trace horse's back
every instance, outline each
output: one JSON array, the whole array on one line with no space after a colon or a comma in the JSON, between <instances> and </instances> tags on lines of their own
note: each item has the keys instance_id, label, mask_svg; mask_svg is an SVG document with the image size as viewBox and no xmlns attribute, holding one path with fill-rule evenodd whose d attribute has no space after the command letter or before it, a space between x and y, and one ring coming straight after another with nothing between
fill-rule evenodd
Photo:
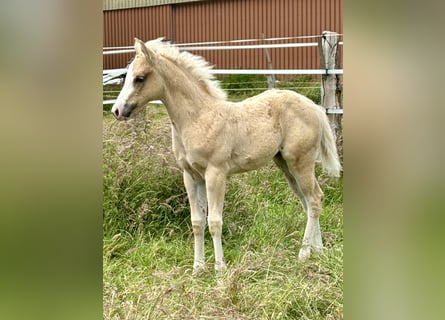
<instances>
[{"instance_id":1,"label":"horse's back","mask_svg":"<svg viewBox=\"0 0 445 320\"><path fill-rule=\"evenodd\" d=\"M317 131L322 109L310 99L296 92L289 90L272 89L267 90L262 93L235 104L240 109L237 112L248 118L244 121L258 125L265 122L274 122L275 128L278 124L282 130L289 130L293 127L299 127L303 126L309 129L313 128Z\"/></svg>"},{"instance_id":2,"label":"horse's back","mask_svg":"<svg viewBox=\"0 0 445 320\"><path fill-rule=\"evenodd\" d=\"M270 89L252 97L246 99L240 102L241 105L248 104L252 101L258 100L273 99L279 102L294 101L292 102L298 101L302 103L309 104L314 104L314 102L305 96L291 90L281 89Z\"/></svg>"}]
</instances>

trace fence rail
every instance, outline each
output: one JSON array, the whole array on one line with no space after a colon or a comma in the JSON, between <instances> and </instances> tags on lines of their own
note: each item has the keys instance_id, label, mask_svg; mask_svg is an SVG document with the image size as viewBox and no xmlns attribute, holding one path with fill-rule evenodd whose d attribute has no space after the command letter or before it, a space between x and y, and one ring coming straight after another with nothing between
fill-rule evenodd
<instances>
[{"instance_id":1,"label":"fence rail","mask_svg":"<svg viewBox=\"0 0 445 320\"><path fill-rule=\"evenodd\" d=\"M343 114L343 109L331 108L327 108L326 110L326 114ZM108 105L113 104L118 100L114 99L110 99L112 100L105 100L103 101L103 105ZM163 104L162 101L158 100L154 100L149 102L151 104Z\"/></svg>"},{"instance_id":2,"label":"fence rail","mask_svg":"<svg viewBox=\"0 0 445 320\"><path fill-rule=\"evenodd\" d=\"M343 69L211 69L209 72L213 74L243 74L268 75L273 74L296 75L337 75L335 74L343 75ZM108 69L103 71L104 79L106 75L107 76L117 77L126 74L127 69L123 68L119 69Z\"/></svg>"},{"instance_id":3,"label":"fence rail","mask_svg":"<svg viewBox=\"0 0 445 320\"><path fill-rule=\"evenodd\" d=\"M298 43L276 44L267 44L245 45L236 45L214 46L183 46L177 45L179 50L188 51L196 51L200 50L204 51L215 50L236 50L255 49L259 49L284 48L311 47L318 46L318 42L312 42L308 43ZM110 47L103 51L104 55L116 54L129 53L135 52L134 48L126 46L124 47ZM339 42L338 45L343 45L343 42Z\"/></svg>"}]
</instances>

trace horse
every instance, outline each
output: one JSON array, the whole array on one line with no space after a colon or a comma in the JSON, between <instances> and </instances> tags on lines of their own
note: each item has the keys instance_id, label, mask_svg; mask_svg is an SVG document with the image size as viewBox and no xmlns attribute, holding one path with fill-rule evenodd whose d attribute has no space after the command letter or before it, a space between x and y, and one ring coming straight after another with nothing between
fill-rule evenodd
<instances>
[{"instance_id":1,"label":"horse","mask_svg":"<svg viewBox=\"0 0 445 320\"><path fill-rule=\"evenodd\" d=\"M179 49L161 38L145 42L135 38L135 57L128 67L124 84L111 111L117 120L128 120L135 110L143 107L151 100L162 100L171 122L172 138L172 148L178 165L183 173L183 179L189 203L194 240L194 252L193 275L199 274L204 268L204 231L207 223L213 241L215 262L214 268L217 275L223 274L226 270L221 239L223 205L227 180L230 175L257 169L272 159L284 174L291 189L297 194L307 215L307 220L301 247L298 256L299 260L309 259L311 251L318 252L323 248L319 220L319 216L322 209L323 193L316 179L315 170L317 160L329 176L338 177L342 170L337 151L334 137L324 110L308 98L290 90L271 89L240 102L230 102L211 72L212 67L201 57Z\"/></svg>"}]
</instances>

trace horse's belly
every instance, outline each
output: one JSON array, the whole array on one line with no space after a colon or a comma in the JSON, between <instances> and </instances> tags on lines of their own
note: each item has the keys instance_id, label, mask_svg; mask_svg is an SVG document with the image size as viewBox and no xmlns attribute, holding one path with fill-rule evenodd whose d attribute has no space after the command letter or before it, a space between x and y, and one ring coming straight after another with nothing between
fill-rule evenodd
<instances>
[{"instance_id":1,"label":"horse's belly","mask_svg":"<svg viewBox=\"0 0 445 320\"><path fill-rule=\"evenodd\" d=\"M231 169L234 173L254 170L267 164L279 151L282 140L281 134L277 132L273 132L272 128L267 128L264 130L253 130L248 135L239 135L238 139L234 139L234 143L231 155ZM257 132L261 131L261 135Z\"/></svg>"},{"instance_id":2,"label":"horse's belly","mask_svg":"<svg viewBox=\"0 0 445 320\"><path fill-rule=\"evenodd\" d=\"M253 152L245 152L247 151L238 152L234 151L231 156L230 163L230 174L254 170L259 168L263 166L269 162L278 152L278 147L273 147L271 148L267 148L267 150L262 150L260 149Z\"/></svg>"}]
</instances>

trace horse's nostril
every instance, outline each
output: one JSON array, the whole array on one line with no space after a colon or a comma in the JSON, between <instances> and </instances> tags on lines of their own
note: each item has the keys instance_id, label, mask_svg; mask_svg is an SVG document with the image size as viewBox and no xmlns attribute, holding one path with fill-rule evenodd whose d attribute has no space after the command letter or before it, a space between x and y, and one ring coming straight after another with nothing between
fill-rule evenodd
<instances>
[{"instance_id":1,"label":"horse's nostril","mask_svg":"<svg viewBox=\"0 0 445 320\"><path fill-rule=\"evenodd\" d=\"M119 116L119 111L117 107L112 113L113 113L116 118L120 117Z\"/></svg>"}]
</instances>

